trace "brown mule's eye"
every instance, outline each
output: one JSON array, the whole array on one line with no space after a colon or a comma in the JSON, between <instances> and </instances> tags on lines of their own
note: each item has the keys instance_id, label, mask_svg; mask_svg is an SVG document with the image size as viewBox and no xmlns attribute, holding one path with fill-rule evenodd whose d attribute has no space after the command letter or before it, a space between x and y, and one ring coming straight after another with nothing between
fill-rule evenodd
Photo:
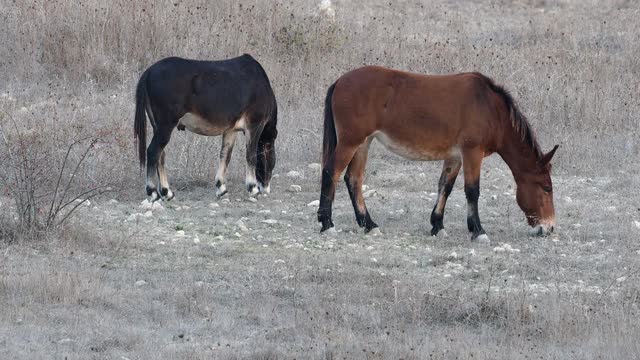
<instances>
[{"instance_id":1,"label":"brown mule's eye","mask_svg":"<svg viewBox=\"0 0 640 360\"><path fill-rule=\"evenodd\" d=\"M552 188L551 187L542 185L542 188L545 193L550 193L552 192Z\"/></svg>"}]
</instances>

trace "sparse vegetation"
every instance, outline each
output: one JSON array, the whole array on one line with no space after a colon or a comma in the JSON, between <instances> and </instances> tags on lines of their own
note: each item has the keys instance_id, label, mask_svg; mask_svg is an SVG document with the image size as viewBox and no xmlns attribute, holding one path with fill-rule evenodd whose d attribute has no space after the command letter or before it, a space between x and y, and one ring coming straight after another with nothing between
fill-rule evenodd
<instances>
[{"instance_id":1,"label":"sparse vegetation","mask_svg":"<svg viewBox=\"0 0 640 360\"><path fill-rule=\"evenodd\" d=\"M448 1L229 1L84 1L80 3L54 0L3 3L0 21L0 237L0 325L0 358L96 358L283 359L287 358L425 359L636 358L640 350L640 219L637 169L640 158L639 126L640 30L636 25L640 5L631 1ZM450 199L445 218L446 237L428 238L428 211L433 205L440 165L406 162L373 145L366 183L377 192L366 200L384 235L368 238L358 232L344 187L337 194L334 220L340 232L332 236L318 236L313 207L306 206L319 196L319 169L307 165L319 162L322 107L326 89L341 73L364 64L376 64L425 73L481 71L511 91L538 134L544 150L561 143L554 165L554 186L558 227L553 238L527 239L524 220L514 200L513 182L506 166L496 157L487 159L482 175L481 213L493 245L469 244L460 179ZM215 60L245 53L252 53L268 71L279 103L278 163L271 196L245 202L243 152L235 151L229 172L229 198L217 202L212 185L221 140L176 132L167 150L168 175L178 195L171 204L140 204L144 194L132 136L134 86L142 69L166 55ZM101 195L107 184L116 192Z\"/></svg>"}]
</instances>

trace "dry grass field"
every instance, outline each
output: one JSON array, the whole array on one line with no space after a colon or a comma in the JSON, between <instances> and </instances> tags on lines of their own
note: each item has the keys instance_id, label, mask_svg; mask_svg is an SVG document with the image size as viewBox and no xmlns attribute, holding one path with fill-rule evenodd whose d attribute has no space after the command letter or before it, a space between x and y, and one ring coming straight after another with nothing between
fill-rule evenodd
<instances>
[{"instance_id":1,"label":"dry grass field","mask_svg":"<svg viewBox=\"0 0 640 360\"><path fill-rule=\"evenodd\" d=\"M640 45L640 4L630 0L352 1L282 1L41 1L0 3L0 359L636 359L640 357L640 140ZM334 210L337 233L320 235L312 202L319 197L322 116L325 90L340 74L367 63L424 73L483 72L511 91L536 131L544 151L561 144L554 161L553 181L558 225L552 237L528 238L525 218L515 202L515 184L507 166L496 154L483 164L479 209L491 244L470 243L466 225L466 200L459 180L448 203L444 236L430 237L428 219L433 206L441 164L410 162L391 154L374 142L367 172L368 206L383 235L366 237L357 226L345 186L339 186ZM243 138L234 154L227 183L229 195L216 200L213 182L221 139L176 132L167 149L167 167L176 198L170 202L146 203L133 139L134 87L142 70L166 55L215 60L249 52L262 63L270 78L279 103L278 161L270 195L251 199L245 191Z\"/></svg>"}]
</instances>

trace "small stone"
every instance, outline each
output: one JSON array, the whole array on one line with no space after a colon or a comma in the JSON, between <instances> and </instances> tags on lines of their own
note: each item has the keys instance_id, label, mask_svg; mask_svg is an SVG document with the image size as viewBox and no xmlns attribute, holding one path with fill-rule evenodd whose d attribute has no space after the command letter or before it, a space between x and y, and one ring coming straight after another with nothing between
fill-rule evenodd
<instances>
[{"instance_id":1,"label":"small stone","mask_svg":"<svg viewBox=\"0 0 640 360\"><path fill-rule=\"evenodd\" d=\"M363 197L365 198L369 198L377 195L376 190L371 189L373 190L368 190L363 193Z\"/></svg>"},{"instance_id":2,"label":"small stone","mask_svg":"<svg viewBox=\"0 0 640 360\"><path fill-rule=\"evenodd\" d=\"M200 239L196 237L193 239L193 241L195 244L199 244L200 243Z\"/></svg>"},{"instance_id":3,"label":"small stone","mask_svg":"<svg viewBox=\"0 0 640 360\"><path fill-rule=\"evenodd\" d=\"M564 196L563 198L564 202L569 203L571 203L573 201L571 197L567 196Z\"/></svg>"},{"instance_id":4,"label":"small stone","mask_svg":"<svg viewBox=\"0 0 640 360\"><path fill-rule=\"evenodd\" d=\"M319 200L315 200L307 204L308 207L316 207L320 205L320 201Z\"/></svg>"},{"instance_id":5,"label":"small stone","mask_svg":"<svg viewBox=\"0 0 640 360\"><path fill-rule=\"evenodd\" d=\"M244 224L242 220L238 220L238 222L236 222L236 225L240 231L244 232L248 232L249 230L245 224Z\"/></svg>"},{"instance_id":6,"label":"small stone","mask_svg":"<svg viewBox=\"0 0 640 360\"><path fill-rule=\"evenodd\" d=\"M289 187L288 191L291 192L296 193L301 192L302 188L300 185L293 184Z\"/></svg>"},{"instance_id":7,"label":"small stone","mask_svg":"<svg viewBox=\"0 0 640 360\"><path fill-rule=\"evenodd\" d=\"M378 261L376 258L372 257L371 260L372 262L377 263Z\"/></svg>"},{"instance_id":8,"label":"small stone","mask_svg":"<svg viewBox=\"0 0 640 360\"><path fill-rule=\"evenodd\" d=\"M292 178L299 178L301 177L301 173L297 171L291 170L286 175L287 177Z\"/></svg>"},{"instance_id":9,"label":"small stone","mask_svg":"<svg viewBox=\"0 0 640 360\"><path fill-rule=\"evenodd\" d=\"M153 214L151 210L149 210L145 212L143 216L147 218L149 218L153 216Z\"/></svg>"},{"instance_id":10,"label":"small stone","mask_svg":"<svg viewBox=\"0 0 640 360\"><path fill-rule=\"evenodd\" d=\"M118 200L114 199L109 200L109 203L112 204L117 204L118 202Z\"/></svg>"},{"instance_id":11,"label":"small stone","mask_svg":"<svg viewBox=\"0 0 640 360\"><path fill-rule=\"evenodd\" d=\"M176 231L176 236L182 236L180 237L186 236L185 231L183 230L180 230Z\"/></svg>"},{"instance_id":12,"label":"small stone","mask_svg":"<svg viewBox=\"0 0 640 360\"><path fill-rule=\"evenodd\" d=\"M636 228L640 229L640 221L635 221L634 219L634 222L633 222Z\"/></svg>"},{"instance_id":13,"label":"small stone","mask_svg":"<svg viewBox=\"0 0 640 360\"><path fill-rule=\"evenodd\" d=\"M218 208L220 205L218 203L212 202L214 203L210 203L209 206L208 204L209 208L215 209L213 208Z\"/></svg>"},{"instance_id":14,"label":"small stone","mask_svg":"<svg viewBox=\"0 0 640 360\"><path fill-rule=\"evenodd\" d=\"M159 203L158 201L152 203L151 208L153 210L164 210L164 208L160 201Z\"/></svg>"},{"instance_id":15,"label":"small stone","mask_svg":"<svg viewBox=\"0 0 640 360\"><path fill-rule=\"evenodd\" d=\"M237 232L233 235L236 236L237 238L241 238L243 236L239 233Z\"/></svg>"},{"instance_id":16,"label":"small stone","mask_svg":"<svg viewBox=\"0 0 640 360\"><path fill-rule=\"evenodd\" d=\"M258 201L255 197L249 197L247 200L247 201L252 202L254 203Z\"/></svg>"},{"instance_id":17,"label":"small stone","mask_svg":"<svg viewBox=\"0 0 640 360\"><path fill-rule=\"evenodd\" d=\"M143 286L147 284L148 283L144 280L139 280L135 282L135 285L138 286Z\"/></svg>"},{"instance_id":18,"label":"small stone","mask_svg":"<svg viewBox=\"0 0 640 360\"><path fill-rule=\"evenodd\" d=\"M273 225L271 224L276 224L278 221L274 219L268 219L260 221L263 223Z\"/></svg>"},{"instance_id":19,"label":"small stone","mask_svg":"<svg viewBox=\"0 0 640 360\"><path fill-rule=\"evenodd\" d=\"M285 261L281 259L279 259L275 260L275 263L278 264L284 264L285 262Z\"/></svg>"},{"instance_id":20,"label":"small stone","mask_svg":"<svg viewBox=\"0 0 640 360\"><path fill-rule=\"evenodd\" d=\"M314 170L316 170L317 171L321 169L321 164L317 163L310 163L309 165L308 163L308 168Z\"/></svg>"}]
</instances>

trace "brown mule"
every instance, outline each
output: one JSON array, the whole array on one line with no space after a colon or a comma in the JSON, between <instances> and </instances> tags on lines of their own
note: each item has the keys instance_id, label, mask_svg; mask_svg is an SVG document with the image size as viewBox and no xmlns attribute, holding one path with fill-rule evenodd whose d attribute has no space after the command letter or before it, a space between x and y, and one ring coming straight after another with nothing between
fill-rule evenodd
<instances>
[{"instance_id":1,"label":"brown mule","mask_svg":"<svg viewBox=\"0 0 640 360\"><path fill-rule=\"evenodd\" d=\"M414 74L369 65L344 74L329 88L325 103L322 185L318 218L322 225L321 232L333 227L331 214L336 185L342 173L346 170L344 178L349 191L358 224L368 232L377 227L370 217L363 198L362 186L369 145L375 137L390 150L408 159L433 161L445 160L438 188L438 198L431 215L432 235L436 235L443 227L443 216L446 202L460 169L464 169L465 193L467 200L467 223L473 239L480 237L487 238L480 222L478 208L480 169L483 158L495 152L500 155L510 168L517 184L517 201L536 235L546 235L552 231L555 224L550 161L559 145L546 154L542 153L530 125L518 109L509 93L486 76L476 73L436 76Z\"/></svg>"}]
</instances>

